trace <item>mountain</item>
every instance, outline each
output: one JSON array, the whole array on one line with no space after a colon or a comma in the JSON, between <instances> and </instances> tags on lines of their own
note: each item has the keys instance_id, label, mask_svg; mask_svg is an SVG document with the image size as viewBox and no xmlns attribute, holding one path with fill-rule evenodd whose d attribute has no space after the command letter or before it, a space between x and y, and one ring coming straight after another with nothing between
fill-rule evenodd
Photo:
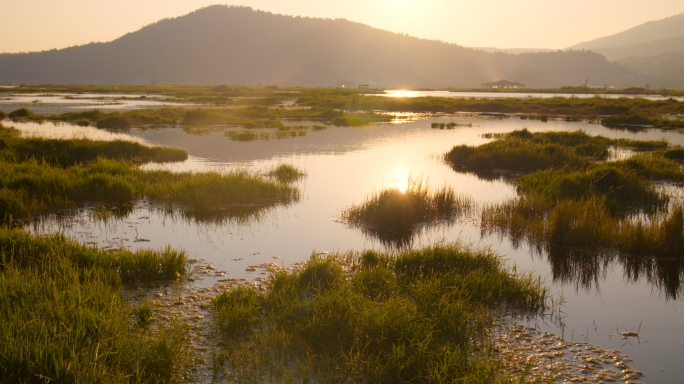
<instances>
[{"instance_id":1,"label":"mountain","mask_svg":"<svg viewBox=\"0 0 684 384\"><path fill-rule=\"evenodd\" d=\"M491 53L498 52L508 53L513 54L528 53L547 52L551 52L555 51L554 49L536 48L505 48L483 47L470 47L470 48L487 52Z\"/></svg>"},{"instance_id":2,"label":"mountain","mask_svg":"<svg viewBox=\"0 0 684 384\"><path fill-rule=\"evenodd\" d=\"M580 85L588 78L592 84L612 83L629 74L627 70L595 53L575 51L519 54L489 53L439 41L427 40L390 32L342 19L326 19L283 16L243 7L218 5L204 8L184 16L160 21L113 41L41 52L0 55L0 83L36 82L41 83L141 84L153 82L161 84L263 84L317 86L329 86L341 81L375 84L386 87L466 87L501 79L522 82L532 86Z\"/></svg>"},{"instance_id":3,"label":"mountain","mask_svg":"<svg viewBox=\"0 0 684 384\"><path fill-rule=\"evenodd\" d=\"M600 38L575 45L569 48L575 50L591 50L603 54L610 60L618 60L632 56L643 56L654 55L667 52L675 52L684 51L684 13L660 20L648 22L614 35Z\"/></svg>"},{"instance_id":4,"label":"mountain","mask_svg":"<svg viewBox=\"0 0 684 384\"><path fill-rule=\"evenodd\" d=\"M640 82L642 87L647 83L653 87L678 88L684 88L684 49L680 52L670 52L657 55L636 57L630 57L620 60L620 64L629 69L633 72L635 77L632 82L636 84Z\"/></svg>"}]
</instances>

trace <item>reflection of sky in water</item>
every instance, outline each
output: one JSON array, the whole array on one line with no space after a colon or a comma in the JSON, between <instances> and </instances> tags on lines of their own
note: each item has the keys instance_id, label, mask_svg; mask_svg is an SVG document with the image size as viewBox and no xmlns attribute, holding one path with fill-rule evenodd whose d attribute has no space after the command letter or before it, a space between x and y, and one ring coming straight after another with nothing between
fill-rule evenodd
<instances>
[{"instance_id":1,"label":"reflection of sky in water","mask_svg":"<svg viewBox=\"0 0 684 384\"><path fill-rule=\"evenodd\" d=\"M458 98L528 98L532 97L539 98L567 97L586 98L590 98L597 97L593 94L583 94L579 93L575 94L565 93L517 93L495 92L461 92L439 91L422 91L400 90L386 90L384 94L368 94L371 96L394 97L435 97ZM600 97L605 98L641 98L651 100L665 100L671 98L658 95L636 95L614 94L601 94ZM677 96L672 98L679 100L684 100L684 97Z\"/></svg>"},{"instance_id":2,"label":"reflection of sky in water","mask_svg":"<svg viewBox=\"0 0 684 384\"><path fill-rule=\"evenodd\" d=\"M437 117L398 125L377 125L359 128L332 128L297 138L244 143L228 140L220 130L200 136L189 135L181 129L135 130L123 136L93 129L65 126L14 124L18 128L34 134L42 132L87 136L105 139L127 137L152 144L182 147L189 151L191 158L183 163L145 166L183 171L188 170L227 169L237 166L263 171L281 162L291 163L305 170L308 176L301 182L302 200L290 206L266 211L256 220L242 224L230 223L226 225L198 224L192 219L167 215L144 205L139 206L123 220L106 223L89 219L85 213L77 221L61 226L48 219L40 230L64 229L67 234L105 246L122 244L132 247L159 247L169 244L186 249L192 257L202 258L235 277L259 277L259 272L249 273L244 270L249 265L272 261L274 256L281 256L276 262L290 265L305 258L313 251L342 251L372 248L384 249L383 243L357 229L335 221L342 210L352 204L361 203L368 194L388 186L402 187L409 176L421 177L435 187L446 185L480 203L499 202L516 195L514 186L501 180L485 181L471 174L457 173L438 159L454 145L466 143L476 145L490 141L480 136L487 132L505 132L526 127L532 131L583 129L589 133L611 137L650 140L665 139L677 144L684 144L684 136L673 132L648 131L636 133L612 130L594 124L551 121L547 123L515 119L474 119L466 117ZM414 246L428 245L438 241L461 241L481 247L488 246L524 270L536 272L546 279L554 293L561 292L567 302L564 310L567 314L564 336L569 339L586 340L608 349L620 349L635 360L634 368L645 371L647 382L676 382L684 373L684 369L679 362L678 352L684 349L684 317L679 301L668 300L654 281L643 278L633 281L625 274L623 265L614 258L537 254L522 244L516 248L508 239L494 235L482 236L476 218L467 217L457 223L425 228L414 237ZM473 123L473 127L450 130L430 129L430 122L450 122ZM639 326L642 322L641 339L622 340L618 333ZM539 324L540 329L559 334L562 330L551 324ZM594 269L597 273L587 278L581 272ZM132 242L136 235L151 242Z\"/></svg>"}]
</instances>

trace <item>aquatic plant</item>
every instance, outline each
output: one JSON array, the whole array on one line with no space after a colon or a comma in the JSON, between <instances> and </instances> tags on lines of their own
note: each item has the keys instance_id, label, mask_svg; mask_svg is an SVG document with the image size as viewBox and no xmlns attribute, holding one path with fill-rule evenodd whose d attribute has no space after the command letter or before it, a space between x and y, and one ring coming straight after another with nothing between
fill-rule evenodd
<instances>
[{"instance_id":1,"label":"aquatic plant","mask_svg":"<svg viewBox=\"0 0 684 384\"><path fill-rule=\"evenodd\" d=\"M290 164L280 164L268 171L268 175L275 178L280 182L286 183L290 183L295 181L305 176L304 172L296 167Z\"/></svg>"},{"instance_id":2,"label":"aquatic plant","mask_svg":"<svg viewBox=\"0 0 684 384\"><path fill-rule=\"evenodd\" d=\"M216 324L226 339L225 346L213 355L222 358L222 363L242 381L271 373L271 380L289 379L334 382L341 380L380 382L406 382L423 381L429 377L437 382L493 382L506 378L497 368L497 363L471 346L471 341L476 340L486 343L491 311L502 306L535 313L544 309L547 293L539 279L530 275L519 275L505 267L500 257L487 251L471 249L459 244L444 244L422 249L389 254L371 251L344 255L312 256L303 270L274 272L264 292L249 286L233 287L215 297L213 304Z\"/></svg>"},{"instance_id":3,"label":"aquatic plant","mask_svg":"<svg viewBox=\"0 0 684 384\"><path fill-rule=\"evenodd\" d=\"M368 196L362 204L348 208L342 213L342 217L348 222L373 228L392 231L411 230L419 224L432 224L438 221L451 219L455 215L469 209L472 205L470 199L456 195L452 188L447 186L431 192L428 183L418 179L410 178L406 190L401 190L395 187L387 188Z\"/></svg>"},{"instance_id":4,"label":"aquatic plant","mask_svg":"<svg viewBox=\"0 0 684 384\"><path fill-rule=\"evenodd\" d=\"M93 162L99 157L111 159L128 160L142 163L149 162L170 162L187 160L188 154L186 150L174 148L160 147L153 147L133 142L121 140L107 141L99 141L87 139L72 139L66 140L60 139L30 138L20 137L18 131L0 126L0 147L4 153L4 159L18 162L37 161L66 167L81 163Z\"/></svg>"},{"instance_id":5,"label":"aquatic plant","mask_svg":"<svg viewBox=\"0 0 684 384\"><path fill-rule=\"evenodd\" d=\"M0 232L0 312L3 320L0 325L0 382L32 382L38 380L65 382L134 382L149 383L182 381L193 364L191 350L187 347L188 329L181 322L173 322L167 325L155 322L155 332L131 326L132 311L120 294L121 279L140 278L174 279L185 272L185 253L179 253L179 263L173 262L174 274L161 273L157 265L152 269L133 252L122 250L114 253L85 246L59 235L37 236L23 231L4 228ZM167 251L146 251L158 258L156 262L165 265ZM145 321L153 321L153 316L146 310ZM126 271L137 271L129 276Z\"/></svg>"}]
</instances>

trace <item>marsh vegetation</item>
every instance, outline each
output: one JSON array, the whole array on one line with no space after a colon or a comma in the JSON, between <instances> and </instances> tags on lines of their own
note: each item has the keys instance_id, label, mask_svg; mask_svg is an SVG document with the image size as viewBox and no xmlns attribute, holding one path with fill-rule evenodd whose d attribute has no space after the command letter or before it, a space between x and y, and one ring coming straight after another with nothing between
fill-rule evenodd
<instances>
[{"instance_id":1,"label":"marsh vegetation","mask_svg":"<svg viewBox=\"0 0 684 384\"><path fill-rule=\"evenodd\" d=\"M446 186L436 190L431 190L429 183L418 178L410 177L404 190L394 187L387 188L369 195L364 202L346 209L342 214L343 220L354 225L361 226L363 230L389 244L406 245L417 231L424 225L428 226L450 221L456 216L469 210L473 204L469 198L457 195L451 187Z\"/></svg>"},{"instance_id":2,"label":"marsh vegetation","mask_svg":"<svg viewBox=\"0 0 684 384\"><path fill-rule=\"evenodd\" d=\"M680 162L670 159L677 158L681 148L671 148L665 141L639 141L588 136L583 132L555 132L533 133L524 130L496 136L496 140L478 147L462 146L454 147L444 158L458 170L489 174L495 170L503 171L517 186L519 196L503 203L486 206L482 213L483 230L509 234L516 243L525 240L559 258L560 254L593 253L596 261L599 254L617 252L621 255L647 259L654 257L680 258L684 243L684 218L681 203L669 202L669 197L659 192L655 183L681 183L684 179L684 168ZM609 154L611 148L628 148L636 154L624 160L611 160Z\"/></svg>"},{"instance_id":3,"label":"marsh vegetation","mask_svg":"<svg viewBox=\"0 0 684 384\"><path fill-rule=\"evenodd\" d=\"M131 154L142 155L146 154L159 161L163 159L179 159L187 157L187 152L168 148L151 148L138 144L119 142L99 142L80 139L64 140L29 139L20 137L11 128L0 128L2 136L0 191L0 216L5 220L22 220L37 214L42 214L87 203L125 205L144 198L165 209L181 209L195 212L198 216L212 216L211 212L229 216L231 206L242 212L241 207L247 204L262 209L296 201L300 192L289 184L265 179L261 174L241 169L226 172L176 173L168 171L148 171L141 169L138 163L120 159ZM78 149L67 153L64 149Z\"/></svg>"},{"instance_id":4,"label":"marsh vegetation","mask_svg":"<svg viewBox=\"0 0 684 384\"><path fill-rule=\"evenodd\" d=\"M184 252L171 249L109 252L85 246L60 235L36 236L21 230L1 228L0 235L0 312L3 320L0 324L0 382L133 382L148 383L184 381L193 365L193 353L187 345L189 329L181 322L160 323L155 321L151 330L150 315L146 324L132 325L133 308L120 293L122 284L128 284L141 280L166 282L181 278L185 274L187 257Z\"/></svg>"},{"instance_id":5,"label":"marsh vegetation","mask_svg":"<svg viewBox=\"0 0 684 384\"><path fill-rule=\"evenodd\" d=\"M302 270L273 272L265 291L240 285L214 297L215 323L223 340L223 347L213 355L215 375L221 378L227 371L239 382L259 382L263 380L277 382L304 381L334 382L352 380L376 382L422 382L428 380L447 383L464 382L482 383L505 382L506 374L498 369L499 363L478 345L487 345L492 310L505 308L523 313L539 313L544 310L548 293L539 280L529 275L520 275L506 268L498 256L487 251L467 248L458 244L443 244L423 249L396 253L367 252L325 256L313 255Z\"/></svg>"}]
</instances>

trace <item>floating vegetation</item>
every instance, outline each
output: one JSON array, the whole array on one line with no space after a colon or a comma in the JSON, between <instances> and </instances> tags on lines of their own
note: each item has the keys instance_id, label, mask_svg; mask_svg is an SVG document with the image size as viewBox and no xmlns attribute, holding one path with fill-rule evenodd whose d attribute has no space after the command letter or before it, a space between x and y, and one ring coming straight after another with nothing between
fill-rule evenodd
<instances>
[{"instance_id":1,"label":"floating vegetation","mask_svg":"<svg viewBox=\"0 0 684 384\"><path fill-rule=\"evenodd\" d=\"M228 130L224 132L224 135L231 140L248 142L258 140L284 139L291 138L302 137L307 136L307 132L319 132L328 128L324 126L315 125L313 126L283 126L278 128L272 132L255 132L251 130L238 131L232 130Z\"/></svg>"},{"instance_id":2,"label":"floating vegetation","mask_svg":"<svg viewBox=\"0 0 684 384\"><path fill-rule=\"evenodd\" d=\"M214 351L216 375L241 382L267 376L275 382L296 380L326 382L345 380L377 382L406 382L430 376L437 382L469 381L484 382L502 378L496 362L481 355L471 345L471 340L487 341L486 330L491 321L491 310L505 305L527 313L537 313L545 308L547 292L539 279L530 275L518 275L504 267L501 258L487 251L470 249L458 243L390 254L371 251L341 255L313 255L303 269L290 271L274 270L264 292L256 287L240 286L229 289L216 296L212 302L216 324L223 337L223 346Z\"/></svg>"},{"instance_id":3,"label":"floating vegetation","mask_svg":"<svg viewBox=\"0 0 684 384\"><path fill-rule=\"evenodd\" d=\"M436 129L454 129L457 127L472 127L472 123L464 124L466 123L458 123L454 122L446 123L438 123L435 122L431 123L431 128Z\"/></svg>"},{"instance_id":4,"label":"floating vegetation","mask_svg":"<svg viewBox=\"0 0 684 384\"><path fill-rule=\"evenodd\" d=\"M160 279L167 282L185 274L186 253L172 250L130 252L125 250L110 252L84 246L60 235L36 236L20 230L0 229L0 316L4 319L0 323L0 382L31 382L48 378L57 382L93 382L102 381L155 383L182 381L194 365L193 353L188 347L188 328L177 320L165 323L155 322L146 305L131 309L121 296L121 281ZM136 315L135 327L131 320Z\"/></svg>"},{"instance_id":5,"label":"floating vegetation","mask_svg":"<svg viewBox=\"0 0 684 384\"><path fill-rule=\"evenodd\" d=\"M412 237L414 232L422 225L431 225L450 220L456 215L467 211L473 204L469 198L456 195L452 188L446 186L435 191L430 191L429 184L418 179L410 178L406 190L401 190L395 187L388 188L367 197L365 202L359 205L348 208L342 214L342 219L346 222L364 227L367 232L386 241L404 244Z\"/></svg>"}]
</instances>

